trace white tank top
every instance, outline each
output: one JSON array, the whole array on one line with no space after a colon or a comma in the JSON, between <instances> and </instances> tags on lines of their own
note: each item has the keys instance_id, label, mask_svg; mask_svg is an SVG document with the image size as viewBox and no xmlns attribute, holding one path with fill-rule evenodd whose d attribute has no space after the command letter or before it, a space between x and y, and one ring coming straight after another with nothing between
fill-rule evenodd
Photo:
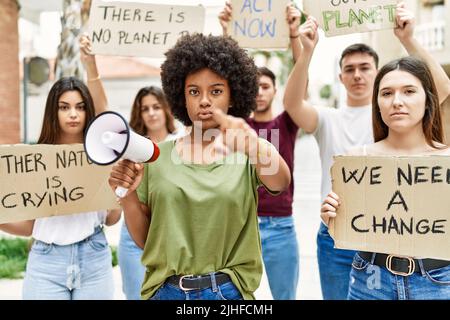
<instances>
[{"instance_id":1,"label":"white tank top","mask_svg":"<svg viewBox=\"0 0 450 320\"><path fill-rule=\"evenodd\" d=\"M98 211L96 212L90 212L67 215L39 218L35 220L32 236L34 239L42 241L46 243L51 243L59 245L69 245L80 241L88 237L93 234L96 227L105 223L107 214L107 211Z\"/></svg>"}]
</instances>

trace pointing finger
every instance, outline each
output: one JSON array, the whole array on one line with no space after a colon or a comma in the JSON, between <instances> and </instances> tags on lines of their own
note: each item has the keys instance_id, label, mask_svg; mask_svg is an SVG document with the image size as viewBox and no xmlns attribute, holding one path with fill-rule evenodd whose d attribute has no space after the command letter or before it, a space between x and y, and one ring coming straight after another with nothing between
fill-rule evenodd
<instances>
[{"instance_id":1,"label":"pointing finger","mask_svg":"<svg viewBox=\"0 0 450 320\"><path fill-rule=\"evenodd\" d=\"M223 129L228 128L229 124L229 120L228 117L222 110L218 109L214 109L212 112L212 117L215 122Z\"/></svg>"}]
</instances>

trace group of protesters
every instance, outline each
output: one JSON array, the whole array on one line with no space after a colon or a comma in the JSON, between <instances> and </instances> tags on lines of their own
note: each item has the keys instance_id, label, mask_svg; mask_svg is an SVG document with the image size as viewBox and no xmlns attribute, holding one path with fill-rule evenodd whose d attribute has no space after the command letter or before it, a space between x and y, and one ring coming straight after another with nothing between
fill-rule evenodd
<instances>
[{"instance_id":1,"label":"group of protesters","mask_svg":"<svg viewBox=\"0 0 450 320\"><path fill-rule=\"evenodd\" d=\"M301 13L292 3L286 7L286 17L294 64L283 94L283 111L277 116L272 104L277 91L275 74L266 67L257 67L251 57L228 34L228 23L232 18L232 6L228 1L219 15L223 36L197 34L183 35L168 52L161 68L161 87L151 86L139 89L131 107L130 128L158 144L160 155L157 162L142 164L123 159L113 165L108 181L113 193L117 187L127 188L126 196L117 199L121 209L79 213L4 224L0 225L1 231L34 238L26 268L23 290L23 299L113 299L114 291L111 256L103 228L116 223L123 217L118 253L124 292L128 300L251 300L265 269L273 299L295 300L299 276L299 250L293 216L294 180L294 149L300 129L313 135L318 143L322 168L320 225L317 236L317 254L323 299L450 299L450 261L419 257L394 256L382 253L337 249L328 231L328 222L336 217L341 200L332 190L330 171L334 155L449 155L450 151L444 141L440 106L450 95L450 80L442 68L414 37L414 17L402 2L396 7L394 35L410 55L390 62L380 68L378 55L371 47L361 43L351 45L341 53L339 78L346 91L346 102L337 109L313 106L307 100L309 65L319 38L317 19L310 16L301 24ZM42 128L38 144L66 144L83 143L87 125L96 115L108 110L108 99L97 68L89 37L85 35L80 38L81 57L87 72L87 84L73 77L62 78L55 82L48 95ZM380 286L374 288L368 285L369 266L379 267Z\"/></svg>"}]
</instances>

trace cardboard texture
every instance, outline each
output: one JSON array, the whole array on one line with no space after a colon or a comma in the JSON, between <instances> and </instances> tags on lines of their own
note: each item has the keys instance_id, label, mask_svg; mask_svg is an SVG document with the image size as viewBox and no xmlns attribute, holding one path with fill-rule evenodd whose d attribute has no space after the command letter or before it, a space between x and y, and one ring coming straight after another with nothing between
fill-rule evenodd
<instances>
[{"instance_id":1,"label":"cardboard texture","mask_svg":"<svg viewBox=\"0 0 450 320\"><path fill-rule=\"evenodd\" d=\"M336 248L349 249L416 257L450 260L450 156L395 157L365 156L337 156L331 170L333 191L340 197L341 204L337 212L337 217L330 220L329 231L335 242Z\"/></svg>"},{"instance_id":2,"label":"cardboard texture","mask_svg":"<svg viewBox=\"0 0 450 320\"><path fill-rule=\"evenodd\" d=\"M119 208L115 200L115 196L108 183L111 166L100 166L89 163L82 144L75 144L71 145L0 145L0 223L20 221L42 217L86 212L107 209Z\"/></svg>"},{"instance_id":3,"label":"cardboard texture","mask_svg":"<svg viewBox=\"0 0 450 320\"><path fill-rule=\"evenodd\" d=\"M95 54L126 56L137 56L157 58L164 57L164 53L173 46L181 35L188 33L202 33L204 28L205 10L203 6L181 6L113 1L93 0L90 12L88 31L92 44L92 49Z\"/></svg>"},{"instance_id":4,"label":"cardboard texture","mask_svg":"<svg viewBox=\"0 0 450 320\"><path fill-rule=\"evenodd\" d=\"M387 29L393 29L395 26L395 10L398 0L358 0L354 1L332 0L303 0L303 8L306 13L315 17L318 21L319 25L324 31L326 36L332 36L371 31Z\"/></svg>"},{"instance_id":5,"label":"cardboard texture","mask_svg":"<svg viewBox=\"0 0 450 320\"><path fill-rule=\"evenodd\" d=\"M277 0L231 0L232 8L232 19L228 25L229 35L237 41L241 47L247 48L264 49L287 49L289 44L289 28L286 19L286 7L289 1Z\"/></svg>"}]
</instances>

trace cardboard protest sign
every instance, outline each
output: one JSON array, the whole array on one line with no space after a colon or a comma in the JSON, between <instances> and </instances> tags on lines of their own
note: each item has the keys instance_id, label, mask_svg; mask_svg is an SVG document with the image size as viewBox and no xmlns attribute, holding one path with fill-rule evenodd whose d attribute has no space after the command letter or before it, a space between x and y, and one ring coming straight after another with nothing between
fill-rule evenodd
<instances>
[{"instance_id":1,"label":"cardboard protest sign","mask_svg":"<svg viewBox=\"0 0 450 320\"><path fill-rule=\"evenodd\" d=\"M118 208L115 197L108 184L108 180L111 166L98 166L89 162L82 144L74 144L72 145L8 145L0 146L0 223L20 221L41 217L93 211L104 209Z\"/></svg>"},{"instance_id":2,"label":"cardboard protest sign","mask_svg":"<svg viewBox=\"0 0 450 320\"><path fill-rule=\"evenodd\" d=\"M289 1L277 0L279 1L269 0L231 0L233 10L232 13L232 19L228 25L229 35L238 41L239 45L245 48L268 49L287 49L289 42L289 28L286 19L286 7Z\"/></svg>"},{"instance_id":3,"label":"cardboard protest sign","mask_svg":"<svg viewBox=\"0 0 450 320\"><path fill-rule=\"evenodd\" d=\"M331 171L334 191L342 200L335 219L331 219L329 229L337 248L341 248L408 256L450 260L450 156L397 157L337 156Z\"/></svg>"},{"instance_id":4,"label":"cardboard protest sign","mask_svg":"<svg viewBox=\"0 0 450 320\"><path fill-rule=\"evenodd\" d=\"M181 35L193 33L202 33L204 28L205 10L203 6L181 6L127 2L93 0L90 12L88 32L92 43L93 52L97 54L129 56L141 56L158 58L163 57L165 52L174 45Z\"/></svg>"},{"instance_id":5,"label":"cardboard protest sign","mask_svg":"<svg viewBox=\"0 0 450 320\"><path fill-rule=\"evenodd\" d=\"M398 0L303 0L304 10L307 14L314 16L318 21L319 25L325 32L325 36L331 36L362 32L372 31L386 29L391 29L395 27L395 10Z\"/></svg>"}]
</instances>

